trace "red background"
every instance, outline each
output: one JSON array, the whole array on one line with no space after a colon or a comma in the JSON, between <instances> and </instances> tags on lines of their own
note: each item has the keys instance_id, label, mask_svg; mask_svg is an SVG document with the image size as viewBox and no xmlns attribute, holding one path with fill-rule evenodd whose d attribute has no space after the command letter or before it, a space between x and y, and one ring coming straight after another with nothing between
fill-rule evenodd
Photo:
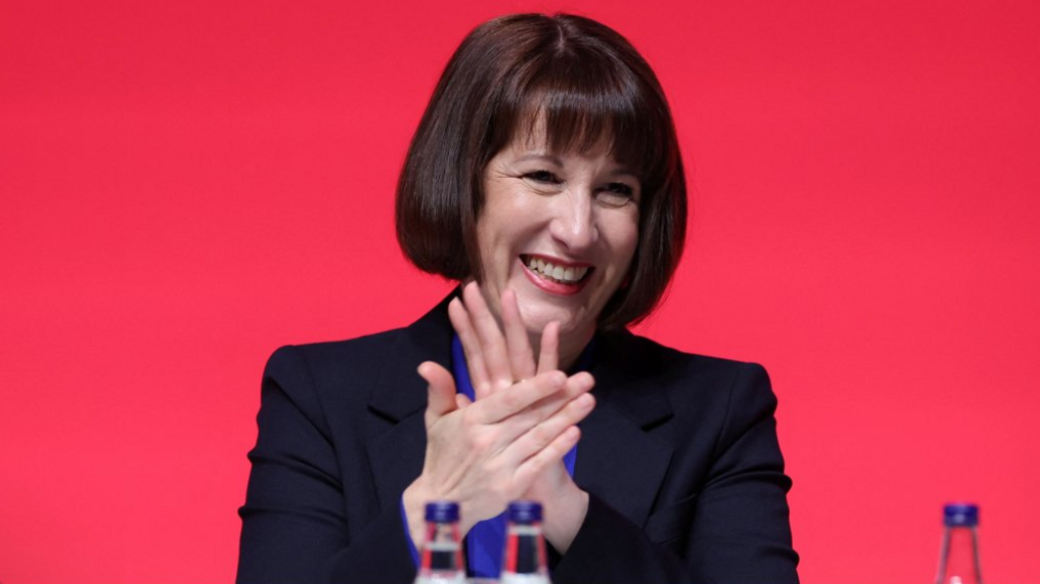
<instances>
[{"instance_id":1,"label":"red background","mask_svg":"<svg viewBox=\"0 0 1040 584\"><path fill-rule=\"evenodd\" d=\"M1040 5L1031 0L595 2L462 1L435 7L416 2L313 2L1 0L0 21L0 578L4 582L219 582L233 578L239 526L263 362L278 345L349 337L406 324L437 302L449 285L416 272L403 261L392 232L392 192L404 151L440 70L465 32L488 17L508 12L568 10L595 17L625 33L655 66L672 102L693 185L690 247L665 307L639 331L682 349L764 363L780 398L779 431L795 486L790 496L795 541L806 583L928 582L935 572L943 501L968 498L982 506L983 567L990 582L1034 581L1040 485L1035 419L1040 410L1035 369L1040 349L1040 272L1037 268L1040 174Z\"/></svg>"}]
</instances>

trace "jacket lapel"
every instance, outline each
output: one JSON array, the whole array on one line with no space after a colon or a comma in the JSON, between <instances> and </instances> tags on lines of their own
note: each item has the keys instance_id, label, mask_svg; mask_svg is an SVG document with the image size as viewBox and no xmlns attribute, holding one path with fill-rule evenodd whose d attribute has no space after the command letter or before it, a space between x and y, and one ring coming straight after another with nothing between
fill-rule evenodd
<instances>
[{"instance_id":1,"label":"jacket lapel","mask_svg":"<svg viewBox=\"0 0 1040 584\"><path fill-rule=\"evenodd\" d=\"M425 454L426 439L424 413L427 402L427 385L415 370L423 361L434 361L451 370L451 341L453 332L447 316L447 304L454 295L452 294L395 339L381 358L381 374L369 398L369 432L374 435L367 443L367 451L373 474L373 482L381 507L398 504L400 493L421 473Z\"/></svg>"},{"instance_id":2,"label":"jacket lapel","mask_svg":"<svg viewBox=\"0 0 1040 584\"><path fill-rule=\"evenodd\" d=\"M652 435L652 430L667 422L673 415L663 384L657 379L658 369L639 349L633 335L626 331L599 336L592 371L597 384L593 392L597 399L596 409L581 425L583 436L579 444L574 478L580 487L597 495L641 528L645 524L669 465L673 452L672 448Z\"/></svg>"}]
</instances>

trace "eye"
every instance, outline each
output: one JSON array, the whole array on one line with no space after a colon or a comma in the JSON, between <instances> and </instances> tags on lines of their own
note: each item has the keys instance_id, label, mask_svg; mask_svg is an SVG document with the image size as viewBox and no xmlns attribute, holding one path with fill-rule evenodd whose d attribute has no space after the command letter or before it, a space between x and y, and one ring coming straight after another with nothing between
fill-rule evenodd
<instances>
[{"instance_id":1,"label":"eye","mask_svg":"<svg viewBox=\"0 0 1040 584\"><path fill-rule=\"evenodd\" d=\"M604 186L599 192L599 199L612 206L621 206L629 202L635 200L635 190L632 186L625 183L613 182Z\"/></svg>"},{"instance_id":2,"label":"eye","mask_svg":"<svg viewBox=\"0 0 1040 584\"><path fill-rule=\"evenodd\" d=\"M523 174L522 178L538 183L549 184L556 184L560 183L559 178L551 172L546 170L539 170Z\"/></svg>"}]
</instances>

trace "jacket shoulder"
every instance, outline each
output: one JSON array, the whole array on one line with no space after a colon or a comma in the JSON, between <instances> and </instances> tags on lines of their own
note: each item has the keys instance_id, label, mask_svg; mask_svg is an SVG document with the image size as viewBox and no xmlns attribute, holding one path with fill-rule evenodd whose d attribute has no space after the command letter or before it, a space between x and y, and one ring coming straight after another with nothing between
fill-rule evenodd
<instances>
[{"instance_id":1,"label":"jacket shoulder","mask_svg":"<svg viewBox=\"0 0 1040 584\"><path fill-rule=\"evenodd\" d=\"M291 345L285 345L275 350L268 360L268 371L289 367L307 366L312 372L334 376L350 371L352 375L357 373L356 363L372 364L374 356L385 354L388 349L396 344L406 329L399 328L350 339Z\"/></svg>"},{"instance_id":2,"label":"jacket shoulder","mask_svg":"<svg viewBox=\"0 0 1040 584\"><path fill-rule=\"evenodd\" d=\"M733 408L766 412L775 410L776 402L766 370L759 364L685 352L666 346L647 338L625 332L603 337L602 368L599 372L605 378L619 379L619 386L610 393L629 395L629 401L651 401L648 395L634 397L635 393L658 395L664 398L677 416L696 419L709 426L719 424L733 413Z\"/></svg>"},{"instance_id":3,"label":"jacket shoulder","mask_svg":"<svg viewBox=\"0 0 1040 584\"><path fill-rule=\"evenodd\" d=\"M611 359L621 359L629 363L641 377L656 377L664 381L677 377L688 380L692 377L708 380L732 380L736 377L744 375L766 375L764 367L757 363L686 352L667 346L648 338L626 331L622 331L605 335L601 340L604 346L604 357Z\"/></svg>"},{"instance_id":4,"label":"jacket shoulder","mask_svg":"<svg viewBox=\"0 0 1040 584\"><path fill-rule=\"evenodd\" d=\"M396 345L406 328L390 330L351 339L282 346L273 352L268 361L265 371L265 376L286 372L304 367L315 377L315 382L327 377L341 377L345 375L357 375L359 369L358 364L371 363L377 356L386 354L389 348Z\"/></svg>"}]
</instances>

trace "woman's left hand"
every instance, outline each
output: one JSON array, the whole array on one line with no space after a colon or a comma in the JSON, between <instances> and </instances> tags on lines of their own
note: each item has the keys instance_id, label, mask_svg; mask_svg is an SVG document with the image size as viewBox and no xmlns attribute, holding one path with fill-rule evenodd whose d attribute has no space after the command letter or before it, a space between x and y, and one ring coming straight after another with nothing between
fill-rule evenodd
<instances>
[{"instance_id":1,"label":"woman's left hand","mask_svg":"<svg viewBox=\"0 0 1040 584\"><path fill-rule=\"evenodd\" d=\"M511 290L505 290L501 296L502 328L488 308L478 285L474 281L463 288L463 304L448 313L462 344L474 393L478 400L498 391L506 391L517 382L558 369L559 323L551 322L544 328L539 344L539 356L536 363L527 330L521 319L515 295ZM538 476L523 497L541 502L545 508L543 527L547 539L561 554L566 552L583 522L588 506L588 495L574 483L561 459ZM459 405L464 406L468 400L459 394Z\"/></svg>"}]
</instances>

